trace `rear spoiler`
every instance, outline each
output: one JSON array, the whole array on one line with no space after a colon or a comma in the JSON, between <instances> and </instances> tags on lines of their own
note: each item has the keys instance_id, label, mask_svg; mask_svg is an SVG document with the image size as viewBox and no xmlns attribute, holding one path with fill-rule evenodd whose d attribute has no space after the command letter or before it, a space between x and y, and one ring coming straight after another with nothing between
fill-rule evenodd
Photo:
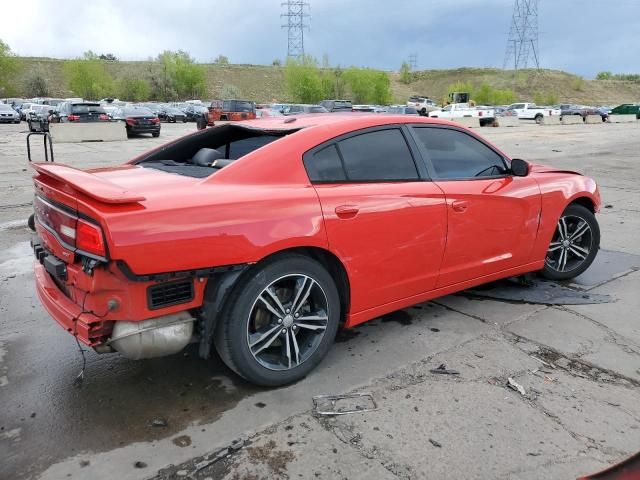
<instances>
[{"instance_id":1,"label":"rear spoiler","mask_svg":"<svg viewBox=\"0 0 640 480\"><path fill-rule=\"evenodd\" d=\"M31 163L30 165L39 173L64 183L70 186L76 190L92 198L108 204L122 204L138 202L145 200L144 196L136 195L109 181L87 172L65 165L49 163Z\"/></svg>"}]
</instances>

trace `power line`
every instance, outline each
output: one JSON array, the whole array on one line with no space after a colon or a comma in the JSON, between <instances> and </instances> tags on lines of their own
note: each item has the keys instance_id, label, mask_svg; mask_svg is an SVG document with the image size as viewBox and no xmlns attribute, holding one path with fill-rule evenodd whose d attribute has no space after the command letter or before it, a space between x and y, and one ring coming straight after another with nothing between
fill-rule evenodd
<instances>
[{"instance_id":1,"label":"power line","mask_svg":"<svg viewBox=\"0 0 640 480\"><path fill-rule=\"evenodd\" d=\"M306 11L310 4L302 0L289 0L281 4L282 7L286 7L285 12L280 17L287 17L287 23L281 26L288 29L288 34L287 57L291 58L300 59L304 56L304 30L310 27L305 23L305 19L309 16Z\"/></svg>"},{"instance_id":2,"label":"power line","mask_svg":"<svg viewBox=\"0 0 640 480\"><path fill-rule=\"evenodd\" d=\"M538 0L514 0L514 6L503 66L504 70L513 66L514 70L528 67L531 60L531 65L538 69L540 68L539 61L539 52L538 41L539 37L538 26Z\"/></svg>"}]
</instances>

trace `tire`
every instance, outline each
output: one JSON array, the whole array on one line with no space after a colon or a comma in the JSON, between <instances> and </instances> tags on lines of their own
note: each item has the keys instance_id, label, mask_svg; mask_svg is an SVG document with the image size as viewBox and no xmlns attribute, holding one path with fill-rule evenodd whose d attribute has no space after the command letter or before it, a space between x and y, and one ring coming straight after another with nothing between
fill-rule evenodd
<instances>
[{"instance_id":1,"label":"tire","mask_svg":"<svg viewBox=\"0 0 640 480\"><path fill-rule=\"evenodd\" d=\"M566 280L574 278L584 272L593 262L597 254L600 244L600 233L599 226L594 214L584 206L577 204L570 204L564 211L560 217L545 259L545 266L541 273L543 277L552 280ZM580 236L575 236L578 232Z\"/></svg>"},{"instance_id":2,"label":"tire","mask_svg":"<svg viewBox=\"0 0 640 480\"><path fill-rule=\"evenodd\" d=\"M153 132L152 135L152 137L156 138L160 136L160 133L158 132Z\"/></svg>"},{"instance_id":3,"label":"tire","mask_svg":"<svg viewBox=\"0 0 640 480\"><path fill-rule=\"evenodd\" d=\"M231 295L225 307L214 337L215 347L225 364L243 378L257 385L273 387L289 384L303 378L317 366L327 353L335 338L340 318L340 304L337 289L331 275L317 262L303 255L292 254L275 257L256 267L243 276ZM268 294L267 289L276 294L279 304ZM260 297L268 299L269 305ZM310 290L308 296L303 292ZM294 302L298 300L296 309ZM296 311L296 317L291 316Z\"/></svg>"},{"instance_id":4,"label":"tire","mask_svg":"<svg viewBox=\"0 0 640 480\"><path fill-rule=\"evenodd\" d=\"M535 119L536 124L541 124L543 120L543 115L539 114L537 115L536 115L534 119Z\"/></svg>"}]
</instances>

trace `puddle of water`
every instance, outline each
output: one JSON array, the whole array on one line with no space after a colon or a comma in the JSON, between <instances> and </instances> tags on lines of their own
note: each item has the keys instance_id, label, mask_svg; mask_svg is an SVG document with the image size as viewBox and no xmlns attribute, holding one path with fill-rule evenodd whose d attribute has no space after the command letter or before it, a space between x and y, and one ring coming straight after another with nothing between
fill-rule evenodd
<instances>
[{"instance_id":1,"label":"puddle of water","mask_svg":"<svg viewBox=\"0 0 640 480\"><path fill-rule=\"evenodd\" d=\"M640 269L640 255L635 255L622 252L604 250L600 250L593 263L585 272L574 279L569 284L571 287L583 289L591 288L617 277L630 270Z\"/></svg>"}]
</instances>

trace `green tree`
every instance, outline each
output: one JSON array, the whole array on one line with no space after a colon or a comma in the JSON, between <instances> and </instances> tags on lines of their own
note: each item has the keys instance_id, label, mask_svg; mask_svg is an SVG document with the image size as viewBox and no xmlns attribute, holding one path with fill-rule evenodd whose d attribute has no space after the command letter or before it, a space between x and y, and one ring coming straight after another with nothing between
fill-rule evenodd
<instances>
[{"instance_id":1,"label":"green tree","mask_svg":"<svg viewBox=\"0 0 640 480\"><path fill-rule=\"evenodd\" d=\"M29 97L48 97L51 91L49 79L46 74L44 69L38 66L28 71L23 78L23 92Z\"/></svg>"},{"instance_id":2,"label":"green tree","mask_svg":"<svg viewBox=\"0 0 640 480\"><path fill-rule=\"evenodd\" d=\"M106 70L103 61L99 59L95 53L88 51L79 59L65 61L63 65L63 72L67 80L70 89L77 95L83 98L92 99L98 99L111 94L114 92L114 83L112 78Z\"/></svg>"},{"instance_id":3,"label":"green tree","mask_svg":"<svg viewBox=\"0 0 640 480\"><path fill-rule=\"evenodd\" d=\"M612 72L608 71L597 72L596 79L599 80L610 80L614 77L613 76Z\"/></svg>"},{"instance_id":4,"label":"green tree","mask_svg":"<svg viewBox=\"0 0 640 480\"><path fill-rule=\"evenodd\" d=\"M16 78L20 68L18 61L8 45L1 40L0 41L0 96L9 96L16 93Z\"/></svg>"},{"instance_id":5,"label":"green tree","mask_svg":"<svg viewBox=\"0 0 640 480\"><path fill-rule=\"evenodd\" d=\"M384 72L371 69L364 69L352 67L344 71L343 77L345 84L351 92L355 103L374 104L385 104L391 101L390 83L388 75Z\"/></svg>"},{"instance_id":6,"label":"green tree","mask_svg":"<svg viewBox=\"0 0 640 480\"><path fill-rule=\"evenodd\" d=\"M130 72L128 72L118 80L117 91L117 95L120 99L138 102L148 100L150 97L151 88L148 80L136 76Z\"/></svg>"},{"instance_id":7,"label":"green tree","mask_svg":"<svg viewBox=\"0 0 640 480\"><path fill-rule=\"evenodd\" d=\"M204 95L206 91L205 75L203 67L195 62L186 51L163 51L156 59L150 67L149 78L151 98L164 101L199 97Z\"/></svg>"},{"instance_id":8,"label":"green tree","mask_svg":"<svg viewBox=\"0 0 640 480\"><path fill-rule=\"evenodd\" d=\"M285 88L289 98L296 102L305 103L315 103L321 100L324 94L321 76L316 60L310 56L305 56L299 60L288 58L284 71Z\"/></svg>"},{"instance_id":9,"label":"green tree","mask_svg":"<svg viewBox=\"0 0 640 480\"><path fill-rule=\"evenodd\" d=\"M277 67L281 67L282 64L280 59L274 59L272 62L272 66Z\"/></svg>"},{"instance_id":10,"label":"green tree","mask_svg":"<svg viewBox=\"0 0 640 480\"><path fill-rule=\"evenodd\" d=\"M400 78L401 83L405 84L409 84L411 81L411 69L409 64L405 61L403 61L400 68L399 72Z\"/></svg>"},{"instance_id":11,"label":"green tree","mask_svg":"<svg viewBox=\"0 0 640 480\"><path fill-rule=\"evenodd\" d=\"M223 65L227 65L229 64L229 60L227 56L221 54L219 55L218 55L214 61L216 64Z\"/></svg>"}]
</instances>

